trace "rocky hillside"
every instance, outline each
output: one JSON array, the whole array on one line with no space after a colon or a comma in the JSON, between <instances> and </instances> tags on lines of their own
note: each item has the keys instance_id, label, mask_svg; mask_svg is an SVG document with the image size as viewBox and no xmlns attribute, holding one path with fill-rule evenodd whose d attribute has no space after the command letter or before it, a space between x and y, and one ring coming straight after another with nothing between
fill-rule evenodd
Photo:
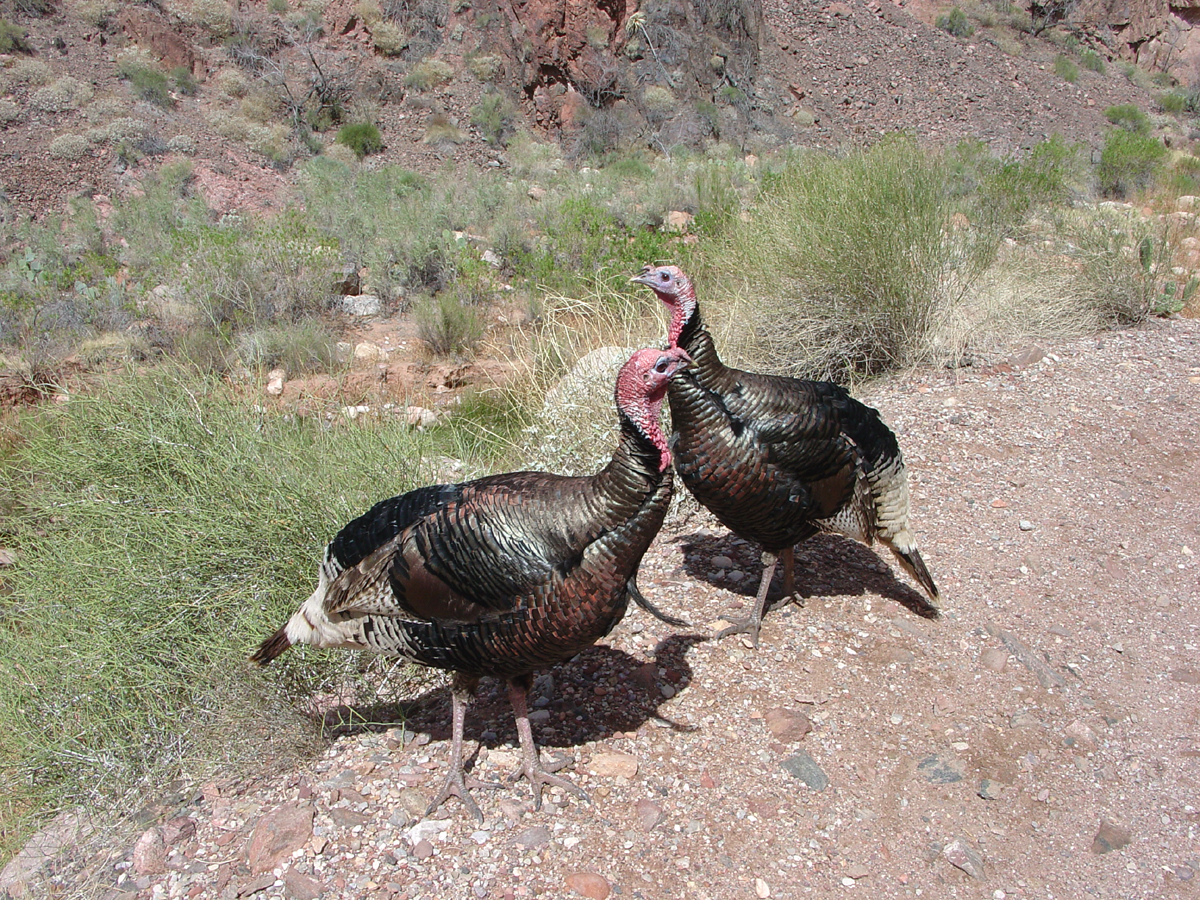
<instances>
[{"instance_id":1,"label":"rocky hillside","mask_svg":"<svg viewBox=\"0 0 1200 900\"><path fill-rule=\"evenodd\" d=\"M1056 131L1096 145L1107 126L1102 111L1117 102L1153 106L1145 72L1131 78L1128 63L1168 70L1187 82L1193 58L1188 0L1142 4L1097 2L969 7L972 35L958 38L934 25L951 6L918 0L650 0L639 6L630 0L421 0L405 4L391 0L271 0L230 5L222 0L175 0L137 5L100 0L21 0L6 3L0 62L0 184L13 207L40 216L71 198L128 190L150 169L171 158L192 157L198 187L217 210L276 208L286 203L293 164L318 152L350 153L333 142L341 124L370 121L380 128L383 146L374 159L430 173L452 160L483 165L505 165L504 143L518 129L561 143L572 155L589 156L617 149L666 153L723 142L750 153L790 144L835 147L870 141L891 130L910 129L932 144L980 137L997 153L1025 147ZM1054 73L1054 57L1091 47L1106 64L1104 73L1083 69L1073 84Z\"/></svg>"}]
</instances>

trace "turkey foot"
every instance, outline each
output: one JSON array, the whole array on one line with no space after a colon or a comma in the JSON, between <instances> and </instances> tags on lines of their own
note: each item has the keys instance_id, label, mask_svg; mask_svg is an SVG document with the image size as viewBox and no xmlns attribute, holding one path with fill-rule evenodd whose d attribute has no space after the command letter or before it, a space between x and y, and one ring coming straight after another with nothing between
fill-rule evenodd
<instances>
[{"instance_id":1,"label":"turkey foot","mask_svg":"<svg viewBox=\"0 0 1200 900\"><path fill-rule=\"evenodd\" d=\"M767 606L767 596L779 558L784 560L784 600L794 594L793 552L790 546L778 555L764 551L762 555L764 569L756 599L754 612L748 617L738 618L722 615L721 618L733 623L717 633L716 638L720 639L732 634L745 634L749 636L753 646L757 649L762 619Z\"/></svg>"},{"instance_id":2,"label":"turkey foot","mask_svg":"<svg viewBox=\"0 0 1200 900\"><path fill-rule=\"evenodd\" d=\"M462 759L463 730L466 707L475 690L478 680L466 676L456 675L451 686L452 710L452 738L449 771L443 787L427 807L425 815L429 816L452 795L459 797L465 807L480 822L484 821L483 814L470 795L469 788L500 788L499 784L483 781L465 774Z\"/></svg>"},{"instance_id":3,"label":"turkey foot","mask_svg":"<svg viewBox=\"0 0 1200 900\"><path fill-rule=\"evenodd\" d=\"M586 792L566 778L551 774L567 765L568 759L556 759L548 767L542 764L537 747L533 740L531 728L528 718L526 700L530 680L527 675L523 684L516 679L511 680L509 686L509 698L514 710L518 735L524 759L520 767L512 777L514 781L524 775L530 783L533 793L534 808L540 811L542 786L557 786L575 795L586 802L591 802Z\"/></svg>"}]
</instances>

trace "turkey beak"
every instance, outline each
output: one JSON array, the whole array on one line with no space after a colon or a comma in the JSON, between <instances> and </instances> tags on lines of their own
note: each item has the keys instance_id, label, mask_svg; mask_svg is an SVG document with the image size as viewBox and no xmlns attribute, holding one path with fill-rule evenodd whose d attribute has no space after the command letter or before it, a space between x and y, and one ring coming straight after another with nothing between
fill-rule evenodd
<instances>
[{"instance_id":1,"label":"turkey beak","mask_svg":"<svg viewBox=\"0 0 1200 900\"><path fill-rule=\"evenodd\" d=\"M638 283L653 288L654 286L654 267L647 265L641 271L638 275L631 278L631 283Z\"/></svg>"},{"instance_id":2,"label":"turkey beak","mask_svg":"<svg viewBox=\"0 0 1200 900\"><path fill-rule=\"evenodd\" d=\"M676 359L679 364L675 371L680 371L694 364L694 359L681 347L676 346L669 351L672 356Z\"/></svg>"}]
</instances>

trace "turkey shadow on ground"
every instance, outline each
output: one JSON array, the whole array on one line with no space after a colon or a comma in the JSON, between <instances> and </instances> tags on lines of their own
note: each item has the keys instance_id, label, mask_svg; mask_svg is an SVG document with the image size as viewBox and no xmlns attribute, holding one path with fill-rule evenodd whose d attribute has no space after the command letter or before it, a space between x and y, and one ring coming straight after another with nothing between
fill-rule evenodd
<instances>
[{"instance_id":1,"label":"turkey shadow on ground","mask_svg":"<svg viewBox=\"0 0 1200 900\"><path fill-rule=\"evenodd\" d=\"M925 618L938 618L939 612L924 594L900 580L889 561L858 542L838 535L819 533L797 545L794 552L796 594L802 598L875 593L904 607L915 614ZM720 537L693 533L678 537L684 556L683 567L689 576L727 591L752 598L756 595L762 573L761 552L757 546L728 532ZM781 601L782 569L782 564L776 570L768 599L770 604L777 605ZM734 564L727 570L715 569L710 560L720 556L726 556ZM745 577L738 581L730 581L726 572L743 571ZM880 547L890 558L891 552Z\"/></svg>"},{"instance_id":2,"label":"turkey shadow on ground","mask_svg":"<svg viewBox=\"0 0 1200 900\"><path fill-rule=\"evenodd\" d=\"M692 731L694 727L675 723L657 713L660 704L692 683L692 671L685 656L691 647L709 638L703 634L673 635L661 641L647 660L604 645L592 645L568 661L539 672L528 695L534 739L540 747L570 747L611 737L616 732L632 732L649 722L678 731ZM366 705L340 706L323 713L327 732L337 735L382 731L402 725L410 732L427 734L435 740L448 740L451 735L451 698L448 684L432 689L411 700ZM517 742L515 722L504 680L484 678L466 714L464 738L490 748Z\"/></svg>"}]
</instances>

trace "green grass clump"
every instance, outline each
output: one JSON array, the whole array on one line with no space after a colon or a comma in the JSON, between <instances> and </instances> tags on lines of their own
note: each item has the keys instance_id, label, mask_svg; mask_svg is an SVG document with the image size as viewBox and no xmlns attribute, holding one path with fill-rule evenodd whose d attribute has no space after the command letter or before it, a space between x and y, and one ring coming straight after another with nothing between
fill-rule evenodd
<instances>
[{"instance_id":1,"label":"green grass clump","mask_svg":"<svg viewBox=\"0 0 1200 900\"><path fill-rule=\"evenodd\" d=\"M766 179L748 222L736 220L729 235L702 263L706 283L733 279L726 289L753 327L741 327L743 342L738 350L764 369L848 381L922 359L927 335L941 307L952 300L946 286L968 284L975 273L955 270L955 249L944 233L950 209L939 162L907 139L894 138L839 159L810 153L796 159L779 175ZM755 332L763 336L756 346L746 346L743 335Z\"/></svg>"},{"instance_id":2,"label":"green grass clump","mask_svg":"<svg viewBox=\"0 0 1200 900\"><path fill-rule=\"evenodd\" d=\"M343 125L338 131L335 141L348 147L361 159L368 155L380 152L383 148L382 137L378 128L372 123L366 122Z\"/></svg>"},{"instance_id":3,"label":"green grass clump","mask_svg":"<svg viewBox=\"0 0 1200 900\"><path fill-rule=\"evenodd\" d=\"M27 52L31 49L28 43L25 30L15 25L5 18L0 18L0 53Z\"/></svg>"},{"instance_id":4,"label":"green grass clump","mask_svg":"<svg viewBox=\"0 0 1200 900\"><path fill-rule=\"evenodd\" d=\"M198 777L220 765L225 772L285 765L312 742L312 732L288 701L362 684L363 657L353 654L292 651L265 672L247 666L246 655L291 613L312 589L321 552L337 528L381 498L430 480L421 460L433 452L459 451L410 432L405 423L373 424L368 420L330 429L318 421L268 415L217 381L161 368L149 374L118 378L94 396L78 396L21 421L21 441L3 465L12 496L0 511L0 536L18 552L19 565L3 572L0 619L0 791L17 809L50 811L77 802L105 803L145 785L176 777L181 768Z\"/></svg>"},{"instance_id":5,"label":"green grass clump","mask_svg":"<svg viewBox=\"0 0 1200 900\"><path fill-rule=\"evenodd\" d=\"M1173 115L1180 115L1189 110L1189 98L1187 94L1179 91L1171 91L1163 93L1158 96L1158 104L1160 109L1164 112Z\"/></svg>"},{"instance_id":6,"label":"green grass clump","mask_svg":"<svg viewBox=\"0 0 1200 900\"><path fill-rule=\"evenodd\" d=\"M1101 152L1101 159L1096 173L1101 193L1108 197L1125 198L1150 187L1162 169L1167 153L1165 146L1155 137L1122 128L1116 128L1109 132Z\"/></svg>"},{"instance_id":7,"label":"green grass clump","mask_svg":"<svg viewBox=\"0 0 1200 900\"><path fill-rule=\"evenodd\" d=\"M1105 74L1106 68L1103 57L1095 51L1090 49L1083 51L1080 55L1080 64L1086 69L1102 75Z\"/></svg>"},{"instance_id":8,"label":"green grass clump","mask_svg":"<svg viewBox=\"0 0 1200 900\"><path fill-rule=\"evenodd\" d=\"M483 323L475 307L465 302L453 292L443 292L417 303L414 312L419 336L436 356L455 356L471 350L483 334Z\"/></svg>"},{"instance_id":9,"label":"green grass clump","mask_svg":"<svg viewBox=\"0 0 1200 900\"><path fill-rule=\"evenodd\" d=\"M164 108L170 108L174 103L170 90L170 79L167 74L155 66L142 61L139 56L128 56L118 63L118 74L128 80L135 95L139 98Z\"/></svg>"},{"instance_id":10,"label":"green grass clump","mask_svg":"<svg viewBox=\"0 0 1200 900\"><path fill-rule=\"evenodd\" d=\"M1138 134L1148 134L1151 127L1150 119L1143 111L1134 104L1128 103L1108 107L1105 111L1105 116L1109 122L1125 130Z\"/></svg>"},{"instance_id":11,"label":"green grass clump","mask_svg":"<svg viewBox=\"0 0 1200 900\"><path fill-rule=\"evenodd\" d=\"M479 130L486 141L494 146L504 146L515 130L516 108L504 94L497 92L484 93L477 105L471 109L471 122Z\"/></svg>"},{"instance_id":12,"label":"green grass clump","mask_svg":"<svg viewBox=\"0 0 1200 900\"><path fill-rule=\"evenodd\" d=\"M963 38L969 37L974 34L975 29L960 7L955 6L949 13L938 16L935 22L936 27L956 37Z\"/></svg>"},{"instance_id":13,"label":"green grass clump","mask_svg":"<svg viewBox=\"0 0 1200 900\"><path fill-rule=\"evenodd\" d=\"M1079 67L1067 56L1063 54L1058 54L1054 61L1054 73L1066 81L1073 84L1077 82L1080 74Z\"/></svg>"}]
</instances>

